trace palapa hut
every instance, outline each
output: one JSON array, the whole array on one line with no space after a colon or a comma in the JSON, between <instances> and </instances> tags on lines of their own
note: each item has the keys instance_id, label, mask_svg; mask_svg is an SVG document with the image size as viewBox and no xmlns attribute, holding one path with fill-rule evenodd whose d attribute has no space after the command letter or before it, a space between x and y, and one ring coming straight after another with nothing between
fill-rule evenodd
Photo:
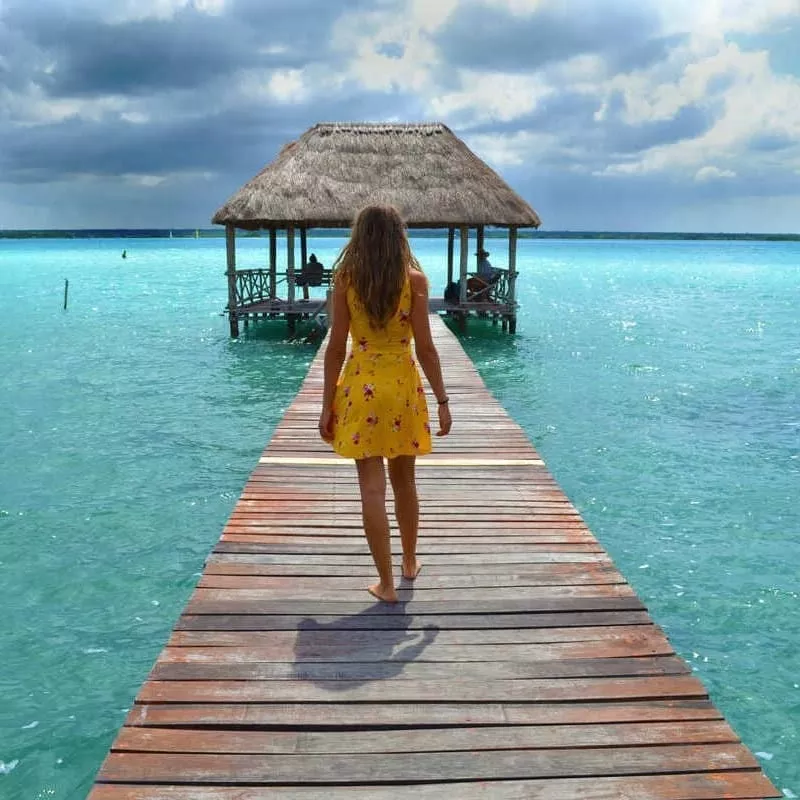
<instances>
[{"instance_id":1,"label":"palapa hut","mask_svg":"<svg viewBox=\"0 0 800 800\"><path fill-rule=\"evenodd\" d=\"M238 336L238 320L253 315L286 316L291 328L297 318L324 312L325 299L311 300L297 297L297 271L295 234L299 232L301 266L307 264L307 231L311 228L349 228L357 212L368 203L390 203L399 209L409 228L448 229L447 285L454 283L454 243L456 229L460 238L457 286L445 297L431 297L431 309L459 315L463 321L471 311L491 316L514 332L516 316L515 286L517 230L540 226L538 214L444 124L328 123L315 125L295 141L283 147L276 159L232 196L215 214L212 223L226 225L227 265L231 335ZM469 228L475 228L478 252L483 248L484 226L508 228L508 262L490 288L479 291L469 279ZM235 228L250 230L267 229L270 239L268 270L236 270ZM277 267L277 231L285 231L287 250L285 273ZM322 285L330 284L330 269L322 275Z\"/></svg>"}]
</instances>

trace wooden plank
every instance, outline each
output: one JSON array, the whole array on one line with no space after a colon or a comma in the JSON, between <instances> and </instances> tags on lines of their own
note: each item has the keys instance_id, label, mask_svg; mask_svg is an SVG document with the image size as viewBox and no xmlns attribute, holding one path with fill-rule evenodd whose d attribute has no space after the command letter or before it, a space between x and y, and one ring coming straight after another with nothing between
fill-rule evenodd
<instances>
[{"instance_id":1,"label":"wooden plank","mask_svg":"<svg viewBox=\"0 0 800 800\"><path fill-rule=\"evenodd\" d=\"M501 574L486 573L471 575L446 575L426 574L424 582L416 585L413 590L421 597L430 590L449 588L455 589L506 586L520 588L528 586L623 583L624 579L617 570L604 565L562 564L558 565L547 565L537 570L537 565L532 565L525 570ZM315 577L304 575L271 574L271 565L229 564L214 564L207 566L198 584L199 588L284 588L288 591L314 590L322 585L329 590L338 590L351 592L363 589L363 579L357 575L329 576ZM304 568L298 565L301 572Z\"/></svg>"},{"instance_id":2,"label":"wooden plank","mask_svg":"<svg viewBox=\"0 0 800 800\"><path fill-rule=\"evenodd\" d=\"M280 615L295 614L311 617L318 614L340 616L362 615L367 617L378 616L434 615L458 614L462 609L446 601L427 601L414 599L391 606L375 602L355 600L351 602L303 600L277 600L273 598L260 598L238 599L230 594L217 598L206 598L199 596L201 592L211 592L216 590L197 590L187 606L188 614L275 614ZM567 611L571 612L582 611L637 610L644 608L635 596L619 597L590 595L582 597L549 597L474 601L470 607L471 613L500 615L524 613Z\"/></svg>"},{"instance_id":3,"label":"wooden plank","mask_svg":"<svg viewBox=\"0 0 800 800\"><path fill-rule=\"evenodd\" d=\"M148 681L139 691L136 700L141 703L260 703L274 702L297 703L342 702L358 703L371 702L399 703L452 702L510 703L517 702L543 703L554 702L605 701L664 699L703 699L708 696L700 681L690 675L614 678L500 680L495 682L462 680L458 682L430 680L364 683L359 681L201 681Z\"/></svg>"},{"instance_id":4,"label":"wooden plank","mask_svg":"<svg viewBox=\"0 0 800 800\"><path fill-rule=\"evenodd\" d=\"M350 681L483 680L556 679L586 677L638 677L652 675L683 675L689 673L689 668L677 655L651 657L629 657L559 660L533 662L515 661L491 661L453 662L382 660L365 661L347 660L342 661L266 662L158 662L151 671L149 678L156 681L219 680L251 681L256 680ZM414 645L409 645L407 650L414 651Z\"/></svg>"},{"instance_id":5,"label":"wooden plank","mask_svg":"<svg viewBox=\"0 0 800 800\"><path fill-rule=\"evenodd\" d=\"M525 778L560 778L582 776L616 776L628 774L663 774L758 768L758 762L743 746L734 743L663 746L494 751L403 753L358 753L356 759L352 755L192 754L111 752L97 777L105 781L132 781L145 774L149 782L182 783L221 783L230 785L256 783L267 785L286 783L314 784L403 783L412 775L416 781L509 780Z\"/></svg>"},{"instance_id":6,"label":"wooden plank","mask_svg":"<svg viewBox=\"0 0 800 800\"><path fill-rule=\"evenodd\" d=\"M419 461L418 466L423 467L459 467L463 466L484 467L543 466L544 462L540 459L527 459L523 458L507 459L455 458L432 457L432 458ZM264 456L259 459L259 464L280 464L318 466L343 466L352 470L352 462L341 457L279 456ZM296 451L296 444L289 440L289 451ZM522 446L521 451L528 449Z\"/></svg>"},{"instance_id":7,"label":"wooden plank","mask_svg":"<svg viewBox=\"0 0 800 800\"><path fill-rule=\"evenodd\" d=\"M318 610L313 616L288 614L198 615L188 613L181 616L176 624L176 630L289 631L316 629L351 631L418 630L431 626L452 630L479 631L489 629L522 631L526 629L594 625L652 625L649 615L643 610L578 611L572 612L559 611L492 615L488 614L462 614L412 616L389 614L380 614L342 617L334 615L326 616Z\"/></svg>"},{"instance_id":8,"label":"wooden plank","mask_svg":"<svg viewBox=\"0 0 800 800\"><path fill-rule=\"evenodd\" d=\"M270 731L193 731L124 727L114 745L114 750L169 753L327 754L340 753L384 753L474 750L668 745L677 740L689 744L738 743L739 739L725 720L577 725L516 726L504 728L438 728L387 730L376 736L374 731L326 732Z\"/></svg>"},{"instance_id":9,"label":"wooden plank","mask_svg":"<svg viewBox=\"0 0 800 800\"><path fill-rule=\"evenodd\" d=\"M331 563L326 559L314 559L306 557L276 559L274 554L252 553L223 553L212 552L205 563L217 565L244 565L266 571L271 570L268 574L320 576L375 576L374 567L368 563L354 564ZM604 554L578 554L539 554L534 558L521 562L497 561L485 559L481 562L465 564L453 564L448 562L433 564L426 559L425 566L425 577L473 574L477 576L494 575L499 573L520 574L548 566L582 566L589 570L605 567L613 568L611 560ZM422 580L418 585L424 585Z\"/></svg>"},{"instance_id":10,"label":"wooden plank","mask_svg":"<svg viewBox=\"0 0 800 800\"><path fill-rule=\"evenodd\" d=\"M311 627L304 626L302 630L274 631L269 632L232 630L228 627L222 630L176 630L169 639L168 647L230 647L270 645L284 645L294 647L303 642L319 645L374 646L382 643L395 644L402 641L418 639L419 633L410 633L403 629L399 632L375 630L363 631L329 629L315 625ZM589 641L603 641L625 639L632 635L652 631L664 635L656 625L638 625L562 627L502 630L495 629L471 631L444 629L437 629L436 635L438 644L479 646L484 645Z\"/></svg>"},{"instance_id":11,"label":"wooden plank","mask_svg":"<svg viewBox=\"0 0 800 800\"><path fill-rule=\"evenodd\" d=\"M683 721L722 718L708 699L652 699L621 702L587 702L583 699L570 703L457 702L449 703L436 700L425 703L407 703L363 702L355 708L351 702L334 700L320 704L315 702L293 703L280 701L260 703L135 703L124 723L131 726L197 728L207 727L320 729L331 728L377 728L461 726L483 726L616 723L621 722Z\"/></svg>"},{"instance_id":12,"label":"wooden plank","mask_svg":"<svg viewBox=\"0 0 800 800\"><path fill-rule=\"evenodd\" d=\"M674 652L665 636L648 630L616 639L525 644L440 644L437 640L438 630L430 628L408 641L378 641L373 643L358 645L344 641L338 644L321 644L299 637L296 642L283 644L273 643L255 646L242 644L231 647L207 646L179 647L164 647L156 663L176 662L229 664L240 663L292 662L296 664L312 661L341 662L383 662L389 660L393 663L405 661L426 662L519 661L527 663L576 659L610 659L670 655Z\"/></svg>"},{"instance_id":13,"label":"wooden plank","mask_svg":"<svg viewBox=\"0 0 800 800\"><path fill-rule=\"evenodd\" d=\"M660 800L752 800L777 796L768 780L758 770L665 775L648 775L509 781L482 781L474 783L427 784L409 783L386 786L372 785L315 788L309 787L270 787L268 797L278 800L455 800L527 800ZM161 786L100 784L90 793L89 800L264 800L264 788L201 786Z\"/></svg>"}]
</instances>

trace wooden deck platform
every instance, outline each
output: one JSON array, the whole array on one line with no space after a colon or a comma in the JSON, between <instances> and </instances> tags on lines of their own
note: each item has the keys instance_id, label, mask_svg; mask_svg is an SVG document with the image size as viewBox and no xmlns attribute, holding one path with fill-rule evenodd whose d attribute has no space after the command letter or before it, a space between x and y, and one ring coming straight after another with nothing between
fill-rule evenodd
<instances>
[{"instance_id":1,"label":"wooden deck platform","mask_svg":"<svg viewBox=\"0 0 800 800\"><path fill-rule=\"evenodd\" d=\"M263 798L403 800L522 800L698 800L767 798L780 796L644 608L553 479L523 433L488 392L460 346L438 318L432 319L455 419L454 431L417 468L423 510L419 554L425 567L414 585L404 582L398 607L375 604L363 589L375 573L362 533L353 463L335 457L316 434L322 378L320 355L245 487L191 599L130 712L99 773L89 800L253 800Z\"/></svg>"},{"instance_id":2,"label":"wooden deck platform","mask_svg":"<svg viewBox=\"0 0 800 800\"><path fill-rule=\"evenodd\" d=\"M247 324L250 318L256 319L260 317L287 318L294 316L298 319L318 318L327 328L327 307L326 298L317 295L306 299L297 299L290 303L283 299L265 300L251 303L237 307L237 317ZM433 313L444 313L457 316L463 321L473 314L503 321L505 327L516 315L516 307L504 303L471 301L463 303L454 303L446 301L443 297L430 297L429 302L429 310Z\"/></svg>"}]
</instances>

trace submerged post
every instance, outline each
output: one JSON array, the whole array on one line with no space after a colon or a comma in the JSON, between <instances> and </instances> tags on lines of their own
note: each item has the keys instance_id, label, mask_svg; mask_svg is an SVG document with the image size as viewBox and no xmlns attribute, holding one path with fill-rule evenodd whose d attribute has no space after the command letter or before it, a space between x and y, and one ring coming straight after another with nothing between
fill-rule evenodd
<instances>
[{"instance_id":1,"label":"submerged post","mask_svg":"<svg viewBox=\"0 0 800 800\"><path fill-rule=\"evenodd\" d=\"M65 311L67 309L68 297L68 289L69 283L68 279L65 279L64 296L64 300L63 307Z\"/></svg>"},{"instance_id":2,"label":"submerged post","mask_svg":"<svg viewBox=\"0 0 800 800\"><path fill-rule=\"evenodd\" d=\"M231 337L237 338L239 334L237 310L236 273L235 242L235 227L231 224L226 224L226 249L227 265L228 293L228 307Z\"/></svg>"}]
</instances>

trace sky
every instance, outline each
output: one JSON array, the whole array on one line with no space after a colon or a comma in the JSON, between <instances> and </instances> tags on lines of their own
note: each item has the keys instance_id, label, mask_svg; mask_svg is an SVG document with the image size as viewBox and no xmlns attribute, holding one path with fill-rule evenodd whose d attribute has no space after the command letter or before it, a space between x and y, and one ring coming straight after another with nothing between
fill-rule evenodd
<instances>
[{"instance_id":1,"label":"sky","mask_svg":"<svg viewBox=\"0 0 800 800\"><path fill-rule=\"evenodd\" d=\"M0 0L0 228L207 227L216 208L276 156L281 147L318 122L353 121L444 122L539 212L545 230L800 232L800 0Z\"/></svg>"}]
</instances>

